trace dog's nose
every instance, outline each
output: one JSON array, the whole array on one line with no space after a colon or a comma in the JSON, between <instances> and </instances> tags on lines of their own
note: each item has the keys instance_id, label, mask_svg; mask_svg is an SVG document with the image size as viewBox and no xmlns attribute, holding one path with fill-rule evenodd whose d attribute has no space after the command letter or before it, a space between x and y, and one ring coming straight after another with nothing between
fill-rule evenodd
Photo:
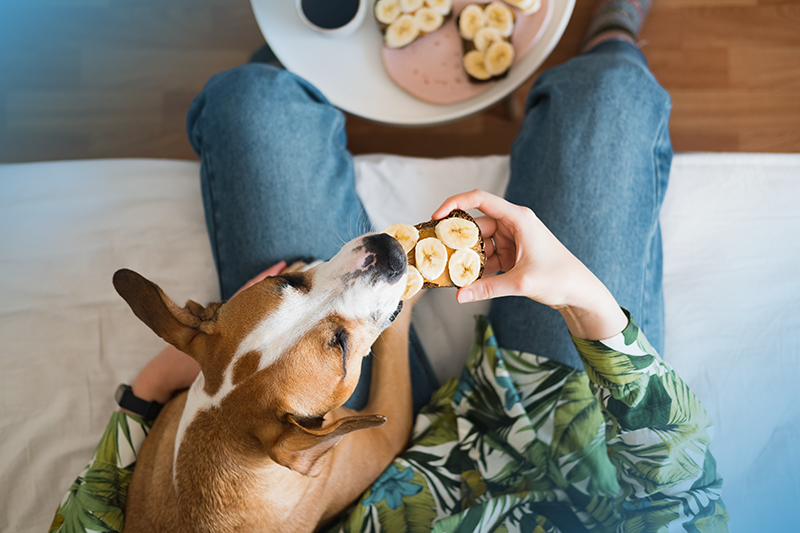
<instances>
[{"instance_id":1,"label":"dog's nose","mask_svg":"<svg viewBox=\"0 0 800 533\"><path fill-rule=\"evenodd\" d=\"M363 243L367 253L373 257L366 260L371 263L369 268L374 270L377 279L388 283L392 283L405 274L407 267L407 257L402 247L396 239L386 234L381 233L364 237Z\"/></svg>"}]
</instances>

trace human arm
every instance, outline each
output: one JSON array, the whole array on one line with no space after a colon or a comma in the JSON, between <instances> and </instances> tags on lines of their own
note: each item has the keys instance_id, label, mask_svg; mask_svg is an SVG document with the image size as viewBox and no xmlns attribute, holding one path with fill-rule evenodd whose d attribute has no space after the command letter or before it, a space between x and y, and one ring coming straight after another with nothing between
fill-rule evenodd
<instances>
[{"instance_id":1,"label":"human arm","mask_svg":"<svg viewBox=\"0 0 800 533\"><path fill-rule=\"evenodd\" d=\"M626 327L628 320L611 294L601 281L555 237L530 209L516 205L489 193L477 189L448 198L433 214L432 219L442 219L453 209L458 208L466 210L476 208L486 216L476 219L486 242L486 274L504 271L498 276L485 276L468 287L459 289L457 296L460 303L513 295L524 296L558 310L564 319L572 335L586 340L597 340L611 337L619 333Z\"/></svg>"},{"instance_id":2,"label":"human arm","mask_svg":"<svg viewBox=\"0 0 800 533\"><path fill-rule=\"evenodd\" d=\"M597 438L604 439L605 448L596 456L591 483L613 497L601 506L593 493L585 495L594 507L586 510L604 518L616 514L622 529L656 529L669 523L680 524L688 530L726 531L727 511L720 497L721 485L709 447L711 438L711 420L701 403L669 365L658 356L632 318L628 317L602 283L562 245L532 212L481 191L473 191L448 199L433 215L434 219L442 218L453 208L477 208L487 216L476 219L487 243L486 273L506 272L497 276L486 277L459 291L458 298L461 302L511 295L525 296L559 310L567 324L591 385L582 415L595 408L595 418L605 426ZM609 463L610 470L599 467Z\"/></svg>"},{"instance_id":3,"label":"human arm","mask_svg":"<svg viewBox=\"0 0 800 533\"><path fill-rule=\"evenodd\" d=\"M657 354L632 318L627 326L619 335L599 341L589 341L573 337L573 341L581 357L604 420L605 455L613 465L619 486L617 494L624 496L624 500L617 501L620 529L636 529L644 525L654 530L670 524L670 532L675 525L682 531L727 532L728 511L721 498L722 480L717 474L716 463L709 447L712 439L712 420L702 404L676 372Z\"/></svg>"}]
</instances>

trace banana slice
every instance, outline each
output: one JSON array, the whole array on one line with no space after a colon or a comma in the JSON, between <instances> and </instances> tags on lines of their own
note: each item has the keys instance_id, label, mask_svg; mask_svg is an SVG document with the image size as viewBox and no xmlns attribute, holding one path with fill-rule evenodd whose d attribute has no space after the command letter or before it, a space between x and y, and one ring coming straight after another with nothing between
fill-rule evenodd
<instances>
[{"instance_id":1,"label":"banana slice","mask_svg":"<svg viewBox=\"0 0 800 533\"><path fill-rule=\"evenodd\" d=\"M492 43L485 52L484 63L485 70L492 76L497 76L507 71L513 62L515 55L514 47L508 42L503 41Z\"/></svg>"},{"instance_id":2,"label":"banana slice","mask_svg":"<svg viewBox=\"0 0 800 533\"><path fill-rule=\"evenodd\" d=\"M468 285L475 281L479 276L481 271L481 260L479 254L470 248L463 248L455 251L451 256L448 263L448 271L451 279L454 284L459 287L463 287Z\"/></svg>"},{"instance_id":3,"label":"banana slice","mask_svg":"<svg viewBox=\"0 0 800 533\"><path fill-rule=\"evenodd\" d=\"M448 269L449 261L458 250L446 246L436 235L437 227L444 220L459 219L471 224L477 232L477 242L469 249L475 252L479 257L478 268L478 277L482 276L485 259L485 245L479 229L473 218L466 212L455 208L444 219L427 221L413 226L419 233L419 240L414 249L407 253L409 266L417 269L423 280L422 288L452 287L456 286ZM458 283L464 283L463 279L467 279L465 273L466 267L472 268L473 263L464 263L467 267L462 266L460 270L454 266L456 274L463 280ZM411 280L414 274L409 268L409 277ZM448 224L441 227L446 230ZM459 263L458 256L455 263Z\"/></svg>"},{"instance_id":4,"label":"banana slice","mask_svg":"<svg viewBox=\"0 0 800 533\"><path fill-rule=\"evenodd\" d=\"M487 26L497 29L503 37L510 37L514 29L514 14L506 5L498 1L494 1L487 5L484 11L486 18L486 22Z\"/></svg>"},{"instance_id":5,"label":"banana slice","mask_svg":"<svg viewBox=\"0 0 800 533\"><path fill-rule=\"evenodd\" d=\"M541 0L503 0L507 3L515 7L520 10L522 14L529 15L538 11L541 7Z\"/></svg>"},{"instance_id":6,"label":"banana slice","mask_svg":"<svg viewBox=\"0 0 800 533\"><path fill-rule=\"evenodd\" d=\"M418 9L414 15L418 26L421 32L427 33L431 33L442 26L444 19L442 14L428 7L424 7L419 9Z\"/></svg>"},{"instance_id":7,"label":"banana slice","mask_svg":"<svg viewBox=\"0 0 800 533\"><path fill-rule=\"evenodd\" d=\"M392 23L401 13L400 4L399 0L379 0L375 5L375 17L380 23L388 25Z\"/></svg>"},{"instance_id":8,"label":"banana slice","mask_svg":"<svg viewBox=\"0 0 800 533\"><path fill-rule=\"evenodd\" d=\"M419 28L414 15L403 14L390 24L386 30L384 38L387 47L396 49L401 48L413 42L419 36Z\"/></svg>"},{"instance_id":9,"label":"banana slice","mask_svg":"<svg viewBox=\"0 0 800 533\"><path fill-rule=\"evenodd\" d=\"M490 27L484 27L476 32L473 41L476 50L480 52L485 52L492 43L502 41L503 39L500 33L496 28Z\"/></svg>"},{"instance_id":10,"label":"banana slice","mask_svg":"<svg viewBox=\"0 0 800 533\"><path fill-rule=\"evenodd\" d=\"M423 6L423 0L399 0L401 11L404 13L414 13L418 9Z\"/></svg>"},{"instance_id":11,"label":"banana slice","mask_svg":"<svg viewBox=\"0 0 800 533\"><path fill-rule=\"evenodd\" d=\"M477 244L479 236L479 231L477 225L472 221L456 217L442 219L435 227L435 235L445 245L455 250L466 248L471 248Z\"/></svg>"},{"instance_id":12,"label":"banana slice","mask_svg":"<svg viewBox=\"0 0 800 533\"><path fill-rule=\"evenodd\" d=\"M492 75L489 73L484 64L484 53L476 50L472 50L465 55L463 59L463 64L465 69L469 76L478 80L483 81L490 79Z\"/></svg>"},{"instance_id":13,"label":"banana slice","mask_svg":"<svg viewBox=\"0 0 800 533\"><path fill-rule=\"evenodd\" d=\"M415 251L415 257L416 267L424 279L431 281L435 280L441 276L444 272L448 262L448 254L445 245L438 239L434 237L430 237L421 240L417 243Z\"/></svg>"},{"instance_id":14,"label":"banana slice","mask_svg":"<svg viewBox=\"0 0 800 533\"><path fill-rule=\"evenodd\" d=\"M425 4L432 9L444 16L446 16L450 14L452 10L452 0L425 0Z\"/></svg>"},{"instance_id":15,"label":"banana slice","mask_svg":"<svg viewBox=\"0 0 800 533\"><path fill-rule=\"evenodd\" d=\"M530 6L523 9L521 8L522 14L529 15L539 11L541 7L541 0L534 0L530 2Z\"/></svg>"},{"instance_id":16,"label":"banana slice","mask_svg":"<svg viewBox=\"0 0 800 533\"><path fill-rule=\"evenodd\" d=\"M401 245L406 253L407 253L413 249L419 239L419 232L414 226L407 224L399 223L395 223L384 230L383 232L395 238Z\"/></svg>"},{"instance_id":17,"label":"banana slice","mask_svg":"<svg viewBox=\"0 0 800 533\"><path fill-rule=\"evenodd\" d=\"M415 295L423 287L424 281L422 276L416 267L408 265L406 290L400 299L404 301L409 299Z\"/></svg>"},{"instance_id":18,"label":"banana slice","mask_svg":"<svg viewBox=\"0 0 800 533\"><path fill-rule=\"evenodd\" d=\"M486 19L484 11L479 5L472 4L465 7L461 12L458 19L459 33L462 38L466 40L472 40L475 34L478 30L486 25Z\"/></svg>"}]
</instances>

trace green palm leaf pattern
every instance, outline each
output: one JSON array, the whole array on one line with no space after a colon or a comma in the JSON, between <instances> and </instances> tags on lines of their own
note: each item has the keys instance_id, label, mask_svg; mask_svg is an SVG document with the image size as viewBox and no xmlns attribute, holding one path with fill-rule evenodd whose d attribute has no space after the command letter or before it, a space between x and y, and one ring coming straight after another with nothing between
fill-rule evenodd
<instances>
[{"instance_id":1,"label":"green palm leaf pattern","mask_svg":"<svg viewBox=\"0 0 800 533\"><path fill-rule=\"evenodd\" d=\"M729 519L728 512L724 505L721 501L715 501L700 513L699 512L685 529L690 533L715 533L723 531L727 531L726 525Z\"/></svg>"},{"instance_id":2,"label":"green palm leaf pattern","mask_svg":"<svg viewBox=\"0 0 800 533\"><path fill-rule=\"evenodd\" d=\"M629 319L629 324L619 336L605 341L589 341L572 336L573 341L583 361L587 373L594 384L609 391L613 397L631 406L636 406L645 394L643 384L658 365L656 363L660 359L628 312L624 310ZM619 350L620 345L631 350ZM622 342L616 342L621 336Z\"/></svg>"},{"instance_id":3,"label":"green palm leaf pattern","mask_svg":"<svg viewBox=\"0 0 800 533\"><path fill-rule=\"evenodd\" d=\"M705 533L727 531L728 512L721 498L721 481L709 449L711 420L698 399L652 348L633 320L619 336L603 341L573 340L584 362L585 374L539 356L500 348L488 320L478 318L474 344L461 377L442 386L416 420L410 448L390 465L347 513L324 529L350 533L449 532L600 533L622 531L630 533L676 530ZM120 531L124 523L123 510L137 449L148 429L139 419L114 415L90 463L66 494L50 530L63 532Z\"/></svg>"},{"instance_id":4,"label":"green palm leaf pattern","mask_svg":"<svg viewBox=\"0 0 800 533\"><path fill-rule=\"evenodd\" d=\"M583 449L594 439L598 432L598 428L604 424L599 402L592 393L588 377L585 373L576 373L569 376L564 385L555 412L553 439L551 445L551 455L556 458Z\"/></svg>"},{"instance_id":5,"label":"green palm leaf pattern","mask_svg":"<svg viewBox=\"0 0 800 533\"><path fill-rule=\"evenodd\" d=\"M520 501L516 495L507 495L489 500L455 515L439 521L434 526L434 533L444 533L489 532L501 522L509 511Z\"/></svg>"},{"instance_id":6,"label":"green palm leaf pattern","mask_svg":"<svg viewBox=\"0 0 800 533\"><path fill-rule=\"evenodd\" d=\"M586 370L592 381L602 387L613 389L635 382L641 377L638 371L645 369L651 365L653 360L653 356L632 356L618 352L599 342L573 338L573 342L578 350L586 366Z\"/></svg>"},{"instance_id":7,"label":"green palm leaf pattern","mask_svg":"<svg viewBox=\"0 0 800 533\"><path fill-rule=\"evenodd\" d=\"M509 494L499 496L458 514L439 520L434 526L433 533L490 533L513 532L536 533L558 533L562 531L545 517L539 514L537 505L533 503L529 494ZM555 508L548 505L550 510Z\"/></svg>"},{"instance_id":8,"label":"green palm leaf pattern","mask_svg":"<svg viewBox=\"0 0 800 533\"><path fill-rule=\"evenodd\" d=\"M693 482L703 474L710 438L709 431L711 421L701 403L673 371L669 369L661 376L651 374L647 387L647 394L635 408L628 408L621 402L610 399L608 403L608 411L615 416L621 429L619 437L609 442L618 463L623 469L628 480L646 494L654 494L689 481Z\"/></svg>"},{"instance_id":9,"label":"green palm leaf pattern","mask_svg":"<svg viewBox=\"0 0 800 533\"><path fill-rule=\"evenodd\" d=\"M133 464L144 437L151 426L139 417L116 412L112 416L90 463L72 485L58 509L49 531L63 533L82 533L86 531L111 532L122 531L124 524L124 512L128 488L132 478Z\"/></svg>"},{"instance_id":10,"label":"green palm leaf pattern","mask_svg":"<svg viewBox=\"0 0 800 533\"><path fill-rule=\"evenodd\" d=\"M455 392L458 383L456 379L451 379L435 393L430 403L422 409L415 422L412 438L412 444L427 447L434 447L451 441L457 437L456 417L449 400ZM445 404L438 399L443 395L447 395L448 400Z\"/></svg>"},{"instance_id":11,"label":"green palm leaf pattern","mask_svg":"<svg viewBox=\"0 0 800 533\"><path fill-rule=\"evenodd\" d=\"M559 469L569 486L583 486L583 492L588 495L604 495L614 497L620 495L620 487L617 477L617 470L609 458L605 440L604 427L599 427L594 439L583 448L559 459Z\"/></svg>"}]
</instances>

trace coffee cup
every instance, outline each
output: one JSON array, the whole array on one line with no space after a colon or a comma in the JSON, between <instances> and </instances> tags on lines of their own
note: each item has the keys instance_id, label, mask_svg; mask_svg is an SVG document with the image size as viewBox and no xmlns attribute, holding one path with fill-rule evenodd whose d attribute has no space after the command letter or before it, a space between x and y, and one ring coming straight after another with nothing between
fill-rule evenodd
<instances>
[{"instance_id":1,"label":"coffee cup","mask_svg":"<svg viewBox=\"0 0 800 533\"><path fill-rule=\"evenodd\" d=\"M311 29L326 36L346 36L352 34L363 22L367 9L368 0L296 0L296 6L299 17L303 23Z\"/></svg>"}]
</instances>

